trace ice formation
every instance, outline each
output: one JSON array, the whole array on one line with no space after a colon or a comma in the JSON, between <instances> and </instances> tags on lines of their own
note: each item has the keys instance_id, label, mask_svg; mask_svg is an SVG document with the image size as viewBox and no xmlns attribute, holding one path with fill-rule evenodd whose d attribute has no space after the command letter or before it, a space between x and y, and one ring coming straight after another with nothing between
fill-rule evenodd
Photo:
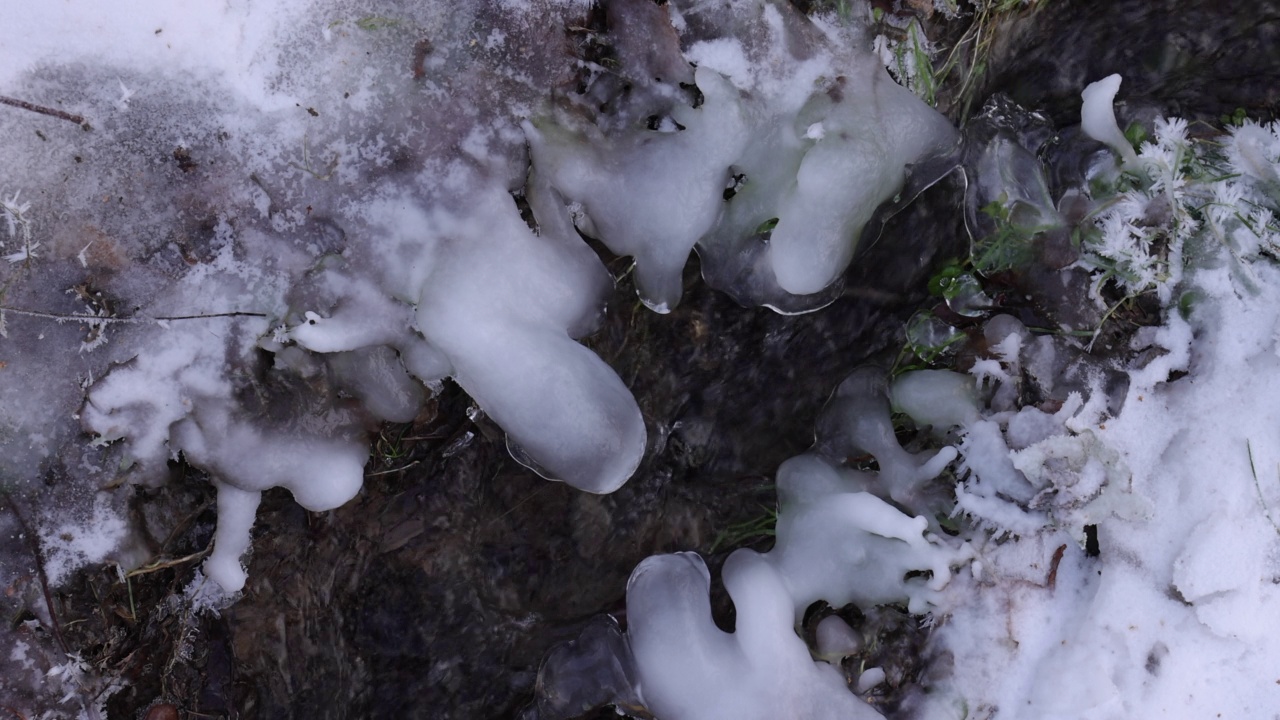
<instances>
[{"instance_id":1,"label":"ice formation","mask_svg":"<svg viewBox=\"0 0 1280 720\"><path fill-rule=\"evenodd\" d=\"M1114 74L1094 82L1087 86L1082 93L1081 128L1091 138L1106 145L1116 152L1127 163L1131 163L1138 159L1134 149L1119 127L1114 113L1113 102L1121 86L1122 78L1120 74Z\"/></svg>"},{"instance_id":2,"label":"ice formation","mask_svg":"<svg viewBox=\"0 0 1280 720\"><path fill-rule=\"evenodd\" d=\"M452 376L506 431L518 450L548 476L593 492L611 492L624 483L638 465L645 443L644 424L634 400L613 371L592 353L572 340L594 330L611 279L594 254L576 238L552 232L550 226L536 236L522 220L506 192L479 185L464 212L420 209L415 205L378 207L387 256L409 258L405 266L380 270L382 286L335 269L317 280L325 289L327 318L309 310L286 336L305 349L323 353L346 352L383 346L396 347L407 371L426 383ZM410 420L418 408L410 406L403 411Z\"/></svg>"},{"instance_id":3,"label":"ice formation","mask_svg":"<svg viewBox=\"0 0 1280 720\"><path fill-rule=\"evenodd\" d=\"M1195 310L1170 311L1163 325L1134 335L1134 358L1116 399L1105 362L1079 374L1075 342L1067 336L1035 335L1010 314L987 319L968 373L928 370L903 373L888 386L874 369L856 371L831 397L814 450L779 469L777 543L768 553L736 550L724 565L724 581L737 613L732 634L716 629L707 599L710 575L696 555L657 556L639 565L628 588L628 616L640 696L661 717L705 717L727 706L736 717L772 717L780 711L769 702L781 696L794 717L825 717L842 702L834 697L815 708L771 684L779 677L822 697L808 658L770 664L798 647L797 622L813 600L866 607L904 600L915 613L933 608L939 626L928 652L953 672L922 684L903 710L918 717L1119 718L1189 705L1243 717L1275 705L1275 688L1228 695L1227 665L1263 677L1274 655L1257 644L1273 629L1263 605L1272 600L1280 526L1272 516L1273 490L1273 441L1238 440L1236 412L1268 426L1274 378L1277 270L1270 263L1231 264L1273 233L1269 214L1246 220L1209 210L1204 220L1165 234L1173 264L1183 264L1183 243L1196 241L1200 252L1188 271L1149 276L1162 299L1193 292ZM1269 203L1277 155L1274 132L1246 125L1234 132L1225 156L1246 168L1247 183L1214 174L1214 198L1250 197L1261 208ZM1206 191L1166 173L1192 151L1174 122L1161 120L1158 136L1126 165L1173 205L1169 226L1187 222L1178 208ZM931 539L926 517L911 518L876 495L925 512L948 508L971 519L974 550ZM933 456L913 456L898 445L888 420L889 405L955 448ZM829 662L858 649L860 640L834 615L819 626L813 656ZM932 478L958 454L957 481L940 505ZM878 475L845 465L864 451L878 460ZM901 584L913 569L928 569L929 586ZM863 692L884 677L869 670L852 685ZM672 652L679 638L694 638L692 659ZM1170 382L1188 369L1208 382ZM1238 377L1259 378L1260 392L1239 385ZM1222 660L1206 674L1201 653ZM1203 479L1221 476L1217 462L1228 468L1224 485ZM1206 349L1198 359L1189 352L1194 341ZM1190 495L1197 510L1177 512Z\"/></svg>"},{"instance_id":4,"label":"ice formation","mask_svg":"<svg viewBox=\"0 0 1280 720\"><path fill-rule=\"evenodd\" d=\"M772 565L749 551L739 551L726 564L723 578L737 609L737 630L727 634L717 628L712 618L709 599L710 576L700 557L691 554L652 556L637 567L628 584L629 641L639 668L639 683L645 706L659 717L670 720L689 718L878 718L880 714L850 693L839 674L823 663L814 663L805 645L792 629L793 604L783 579Z\"/></svg>"},{"instance_id":5,"label":"ice formation","mask_svg":"<svg viewBox=\"0 0 1280 720\"><path fill-rule=\"evenodd\" d=\"M636 567L627 586L627 642L595 643L598 652L587 666L601 669L612 689L618 686L617 666L630 669L613 702L621 707L637 703L660 718L877 718L880 713L853 694L840 669L840 659L859 650L863 639L837 616L827 616L817 628L816 646L811 651L797 631L808 610L820 600L836 608L852 604L863 609L898 602L920 615L934 611L956 568L966 566L974 557L968 544L933 533L929 518L909 515L886 499L890 493L911 496L911 506L927 510L930 494L923 491L956 455L952 449L920 458L903 450L889 428L890 406L883 371L869 367L856 371L832 398L823 414L813 450L784 462L776 474L779 505L775 547L764 553L745 548L734 551L723 564L722 579L735 608L732 633L720 629L711 615L710 574L702 558L692 552L652 556ZM864 693L883 680L883 670L868 668L856 682ZM867 451L880 463L878 472L855 468L849 459ZM543 685L557 698L558 676L544 678ZM590 644L595 632L589 630L578 643Z\"/></svg>"},{"instance_id":6,"label":"ice formation","mask_svg":"<svg viewBox=\"0 0 1280 720\"><path fill-rule=\"evenodd\" d=\"M787 310L808 309L828 303L824 294L852 261L860 235L875 209L903 188L908 166L952 149L959 137L948 121L894 81L870 54L851 48L853 38L829 37L781 4L750 1L732 9L733 18L719 27L724 36L702 39L688 49L702 103L694 108L674 81L651 82L605 131L581 120L565 120L567 127L545 121L526 126L535 171L529 198L541 218L567 214L566 204L581 206L575 221L584 233L597 236L616 253L636 257L637 289L647 305L664 312L675 306L681 294L680 276L691 249L696 247L708 282L745 302Z\"/></svg>"},{"instance_id":7,"label":"ice formation","mask_svg":"<svg viewBox=\"0 0 1280 720\"><path fill-rule=\"evenodd\" d=\"M724 585L735 606L735 629L730 634L718 629L711 615L709 595L710 575L701 558L689 553L649 557L635 569L627 587L628 640L634 657L639 695L647 708L663 719L704 718L876 718L880 714L853 695L834 666L815 661L795 629L810 606L821 599L836 608L851 603L864 608L890 603L905 603L913 613L928 613L952 576L952 568L966 564L972 556L967 546L931 534L926 517L909 515L867 490L918 484L937 476L951 455L922 473L914 462L891 462L904 452L891 436L873 452L884 460L879 474L859 471L823 451L852 439L829 437L810 453L786 461L777 473L779 508L775 547L765 554L744 548L731 553L722 570ZM858 408L869 423L888 422L888 402ZM848 416L849 408L837 397L826 414ZM860 429L842 428L843 422L826 424L856 438ZM845 634L840 646L854 642Z\"/></svg>"},{"instance_id":8,"label":"ice formation","mask_svg":"<svg viewBox=\"0 0 1280 720\"><path fill-rule=\"evenodd\" d=\"M942 117L891 81L871 56L853 48L856 34L815 24L783 3L754 2L685 39L682 10L619 0L605 5L618 39L614 73L589 76L582 92L546 104L543 93L566 72L542 57L538 79L479 68L451 77L448 68L467 66L472 48L445 47L415 58L411 74L361 52L397 40L401 24L440 29L464 15L424 10L390 24L385 36L297 18L286 8L270 22L301 22L319 34L274 51L281 75L226 89L209 76L205 100L140 93L133 75L101 87L82 77L87 112L101 116L99 133L136 133L179 112L209 119L170 131L175 163L162 172L141 173L119 192L159 200L174 191L199 200L189 220L165 207L100 218L84 208L100 235L83 241L65 219L50 223L33 239L30 218L49 209L16 192L5 196L8 235L33 257L11 258L10 271L44 274L46 288L82 283L86 396L79 420L129 477L157 482L178 457L210 473L219 489L219 525L207 575L232 592L246 581L239 564L260 492L284 486L309 510L333 509L360 491L367 431L379 420L405 422L415 417L433 383L452 377L507 434L513 456L542 474L594 493L612 492L636 470L647 444L643 416L627 388L608 365L576 341L596 329L613 279L577 230L598 235L615 253L636 256L636 287L649 305L662 311L678 304L688 252L698 246L708 269L755 257L759 266L724 282L740 299L799 308L840 276L872 211L903 184L909 164L954 144L956 133ZM282 118L281 92L302 98L329 92L335 81L354 88L340 104ZM121 262L153 267L160 292L114 278ZM13 307L51 307L29 277L6 295ZM84 155L112 153L127 167L129 145L108 148L93 133L74 141ZM477 105L459 89L494 77L495 94ZM498 32L529 32L515 10L492 19ZM130 302L142 325L114 325L119 303ZM317 59L335 75L301 70L292 56ZM527 196L536 230L520 214L511 192ZM186 234L165 246L166 223L185 223ZM27 144L13 151L30 163L45 148ZM569 121L587 97L600 109ZM98 192L84 176L74 193ZM291 159L279 148L292 144L301 151Z\"/></svg>"}]
</instances>

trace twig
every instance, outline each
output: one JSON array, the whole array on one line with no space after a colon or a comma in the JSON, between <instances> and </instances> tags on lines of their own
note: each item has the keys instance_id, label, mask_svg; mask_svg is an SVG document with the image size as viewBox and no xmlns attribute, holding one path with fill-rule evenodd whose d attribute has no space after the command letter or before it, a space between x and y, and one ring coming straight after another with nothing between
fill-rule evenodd
<instances>
[{"instance_id":1,"label":"twig","mask_svg":"<svg viewBox=\"0 0 1280 720\"><path fill-rule=\"evenodd\" d=\"M23 536L27 539L29 547L35 559L37 572L52 625L54 635L64 653L70 654L69 648L63 636L51 594L43 556L36 536L16 502L7 490L0 490L0 494L8 505L21 527Z\"/></svg>"},{"instance_id":2,"label":"twig","mask_svg":"<svg viewBox=\"0 0 1280 720\"><path fill-rule=\"evenodd\" d=\"M1246 438L1246 444L1251 472L1253 477L1260 504L1266 517L1276 531L1280 534L1280 526L1273 518L1264 498L1255 466L1250 440ZM1278 472L1280 472L1280 465L1278 465Z\"/></svg>"},{"instance_id":3,"label":"twig","mask_svg":"<svg viewBox=\"0 0 1280 720\"><path fill-rule=\"evenodd\" d=\"M69 113L59 110L38 105L25 101L0 95L0 103L68 121L79 125L82 129L87 131L92 129L87 120L82 116Z\"/></svg>"},{"instance_id":4,"label":"twig","mask_svg":"<svg viewBox=\"0 0 1280 720\"><path fill-rule=\"evenodd\" d=\"M230 317L269 317L264 313L237 311L191 315L169 316L136 316L122 317L102 316L80 313L71 313L63 314L26 310L5 306L0 306L0 311L13 313L17 315L47 319L63 322L67 321L90 322L97 324L123 324L152 322L153 323L183 320L206 319Z\"/></svg>"},{"instance_id":5,"label":"twig","mask_svg":"<svg viewBox=\"0 0 1280 720\"><path fill-rule=\"evenodd\" d=\"M1055 590L1058 571L1067 546L1066 544L1062 544L1054 552L1051 559L1050 569L1046 581L1046 585L1051 592Z\"/></svg>"},{"instance_id":6,"label":"twig","mask_svg":"<svg viewBox=\"0 0 1280 720\"><path fill-rule=\"evenodd\" d=\"M154 572L165 569L182 565L198 559L208 554L211 550L207 548L205 549L179 558L167 559L159 559L140 567L125 573L125 578L129 579L133 577Z\"/></svg>"},{"instance_id":7,"label":"twig","mask_svg":"<svg viewBox=\"0 0 1280 720\"><path fill-rule=\"evenodd\" d=\"M367 473L366 477L373 477L385 475L404 471L419 464L419 461L416 460L401 467L375 472Z\"/></svg>"},{"instance_id":8,"label":"twig","mask_svg":"<svg viewBox=\"0 0 1280 720\"><path fill-rule=\"evenodd\" d=\"M1118 309L1125 303L1137 297L1140 293L1135 293L1126 296L1110 307L1100 320L1098 326L1092 333L1091 338L1085 349L1086 352L1091 352L1093 346L1098 338L1101 334L1107 322Z\"/></svg>"},{"instance_id":9,"label":"twig","mask_svg":"<svg viewBox=\"0 0 1280 720\"><path fill-rule=\"evenodd\" d=\"M537 489L527 495L497 517L490 521L492 524L502 520L518 509L527 502L537 496L547 488L552 487L552 483L542 483Z\"/></svg>"}]
</instances>

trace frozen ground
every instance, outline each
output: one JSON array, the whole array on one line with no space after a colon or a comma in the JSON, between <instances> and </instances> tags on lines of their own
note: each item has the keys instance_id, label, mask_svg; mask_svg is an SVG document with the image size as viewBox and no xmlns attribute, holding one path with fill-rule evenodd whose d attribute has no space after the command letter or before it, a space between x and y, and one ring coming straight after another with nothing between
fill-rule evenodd
<instances>
[{"instance_id":1,"label":"frozen ground","mask_svg":"<svg viewBox=\"0 0 1280 720\"><path fill-rule=\"evenodd\" d=\"M871 42L829 17L813 26L774 6L749 2L722 12L675 1L655 19L649 3L615 3L614 22L638 41L619 50L625 67L672 78L633 77L634 95L598 85L599 117L586 104L548 113L545 99L578 77L562 48L585 7L575 2L442 3L388 11L360 3L291 1L184 8L157 1L120 9L76 0L8 10L0 54L0 94L83 116L93 128L0 105L3 266L0 273L0 483L6 491L0 581L24 616L0 635L0 704L33 717L96 716L117 679L97 676L63 640L43 595L87 563L113 563L122 574L152 559L121 488L165 482L177 450L218 482L218 543L182 608L223 603L246 582L241 560L261 490L282 485L308 510L330 510L359 492L371 434L380 421L409 421L442 377L454 377L506 431L514 454L534 470L594 493L615 490L634 470L645 447L646 422L616 371L577 341L599 324L609 274L574 229L598 233L613 253L635 256L640 300L661 312L680 303L680 270L695 247L708 281L746 303L808 311L830 303L854 248L844 243L903 182L902 166L954 142L954 131L844 43ZM814 662L791 625L810 600L906 603L935 622L922 681L895 716L941 718L1270 717L1280 705L1280 651L1273 609L1280 584L1280 283L1272 218L1262 213L1280 188L1280 140L1255 126L1232 139L1240 182L1186 195L1180 167L1097 214L1107 239L1086 269L1160 296L1163 325L1136 334L1127 386L1114 397L1087 376L1077 401L1014 420L998 389L1039 359L1002 338L973 372L995 393L958 414L961 459L974 474L959 490L959 505L976 521L957 538L943 535L918 487L939 472L856 433L831 487L822 468L778 474L784 508L777 553L744 552L725 572L741 624L733 635L712 627L701 561L653 559L630 614L639 698L666 720L717 716L875 717L832 669L848 648L833 640ZM1176 234L1174 260L1150 256L1150 228L1189 208L1203 233ZM524 185L530 143L535 173L526 198L541 227L535 236L509 195ZM730 212L720 210L728 165L769 181L740 186ZM876 456L883 478L870 480L842 465L860 450ZM831 547L849 550L847 565L829 571L813 561ZM694 647L710 675L671 670ZM854 689L873 699L883 671L857 675ZM833 211L832 186L857 195L853 210ZM624 133L608 124L643 120L656 107L652 129ZM851 411L850 427L888 410L873 403ZM675 33L703 33L704 41L684 49L685 65ZM661 227L661 242L634 231L642 222ZM1026 477L1002 480L1006 454Z\"/></svg>"}]
</instances>

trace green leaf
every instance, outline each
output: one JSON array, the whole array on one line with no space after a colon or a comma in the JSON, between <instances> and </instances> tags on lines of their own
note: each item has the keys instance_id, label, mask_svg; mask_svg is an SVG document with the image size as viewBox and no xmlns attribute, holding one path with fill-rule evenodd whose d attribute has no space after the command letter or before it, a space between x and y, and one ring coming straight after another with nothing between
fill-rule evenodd
<instances>
[{"instance_id":1,"label":"green leaf","mask_svg":"<svg viewBox=\"0 0 1280 720\"><path fill-rule=\"evenodd\" d=\"M755 234L761 234L768 233L775 229L779 222L779 219L775 217L767 220L760 224L755 230Z\"/></svg>"},{"instance_id":2,"label":"green leaf","mask_svg":"<svg viewBox=\"0 0 1280 720\"><path fill-rule=\"evenodd\" d=\"M1145 127L1135 121L1125 129L1124 134L1130 145L1136 149L1140 148L1141 145L1149 139L1149 135Z\"/></svg>"}]
</instances>

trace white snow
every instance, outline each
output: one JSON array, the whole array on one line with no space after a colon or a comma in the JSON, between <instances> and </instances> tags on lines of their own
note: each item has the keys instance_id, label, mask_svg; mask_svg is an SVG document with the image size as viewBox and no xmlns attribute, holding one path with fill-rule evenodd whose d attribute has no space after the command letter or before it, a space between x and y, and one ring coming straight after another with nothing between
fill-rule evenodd
<instances>
[{"instance_id":1,"label":"white snow","mask_svg":"<svg viewBox=\"0 0 1280 720\"><path fill-rule=\"evenodd\" d=\"M44 550L44 560L45 572L51 584L58 585L70 577L71 573L87 564L105 561L129 536L129 527L126 520L117 513L103 496L95 498L92 513L88 518L68 517L56 517L40 530L40 543Z\"/></svg>"},{"instance_id":2,"label":"white snow","mask_svg":"<svg viewBox=\"0 0 1280 720\"><path fill-rule=\"evenodd\" d=\"M1280 396L1280 365L1275 338L1280 306L1280 271L1270 264L1258 264L1261 291L1255 295L1238 293L1225 269L1199 271L1193 281L1207 299L1191 320L1196 332L1187 376L1173 382L1134 382L1121 415L1093 426L1089 432L1120 458L1131 475L1108 479L1106 492L1115 495L1089 518L1098 525L1099 558L1088 558L1073 532L1032 529L1016 541L982 547L983 577L961 574L946 592L956 603L935 637L939 647L953 655L956 673L943 697L932 699L933 717L945 717L951 702L963 702L972 712L1001 718L1268 717L1280 703L1280 650L1273 641L1280 626L1273 610L1280 597L1280 529L1270 520L1280 499L1280 424L1275 399ZM1053 555L1063 546L1055 578Z\"/></svg>"},{"instance_id":3,"label":"white snow","mask_svg":"<svg viewBox=\"0 0 1280 720\"><path fill-rule=\"evenodd\" d=\"M269 79L274 70L280 39L308 2L253 3L249 0L230 0L224 3L175 4L164 0L141 0L130 2L127 8L89 0L54 0L28 4L7 14L0 67L0 88L11 88L28 71L45 63L92 63L139 72L204 78L233 79L238 89L256 100L282 106L290 100L276 95L269 90ZM140 90L118 79L121 105ZM38 103L44 98L29 98Z\"/></svg>"}]
</instances>

